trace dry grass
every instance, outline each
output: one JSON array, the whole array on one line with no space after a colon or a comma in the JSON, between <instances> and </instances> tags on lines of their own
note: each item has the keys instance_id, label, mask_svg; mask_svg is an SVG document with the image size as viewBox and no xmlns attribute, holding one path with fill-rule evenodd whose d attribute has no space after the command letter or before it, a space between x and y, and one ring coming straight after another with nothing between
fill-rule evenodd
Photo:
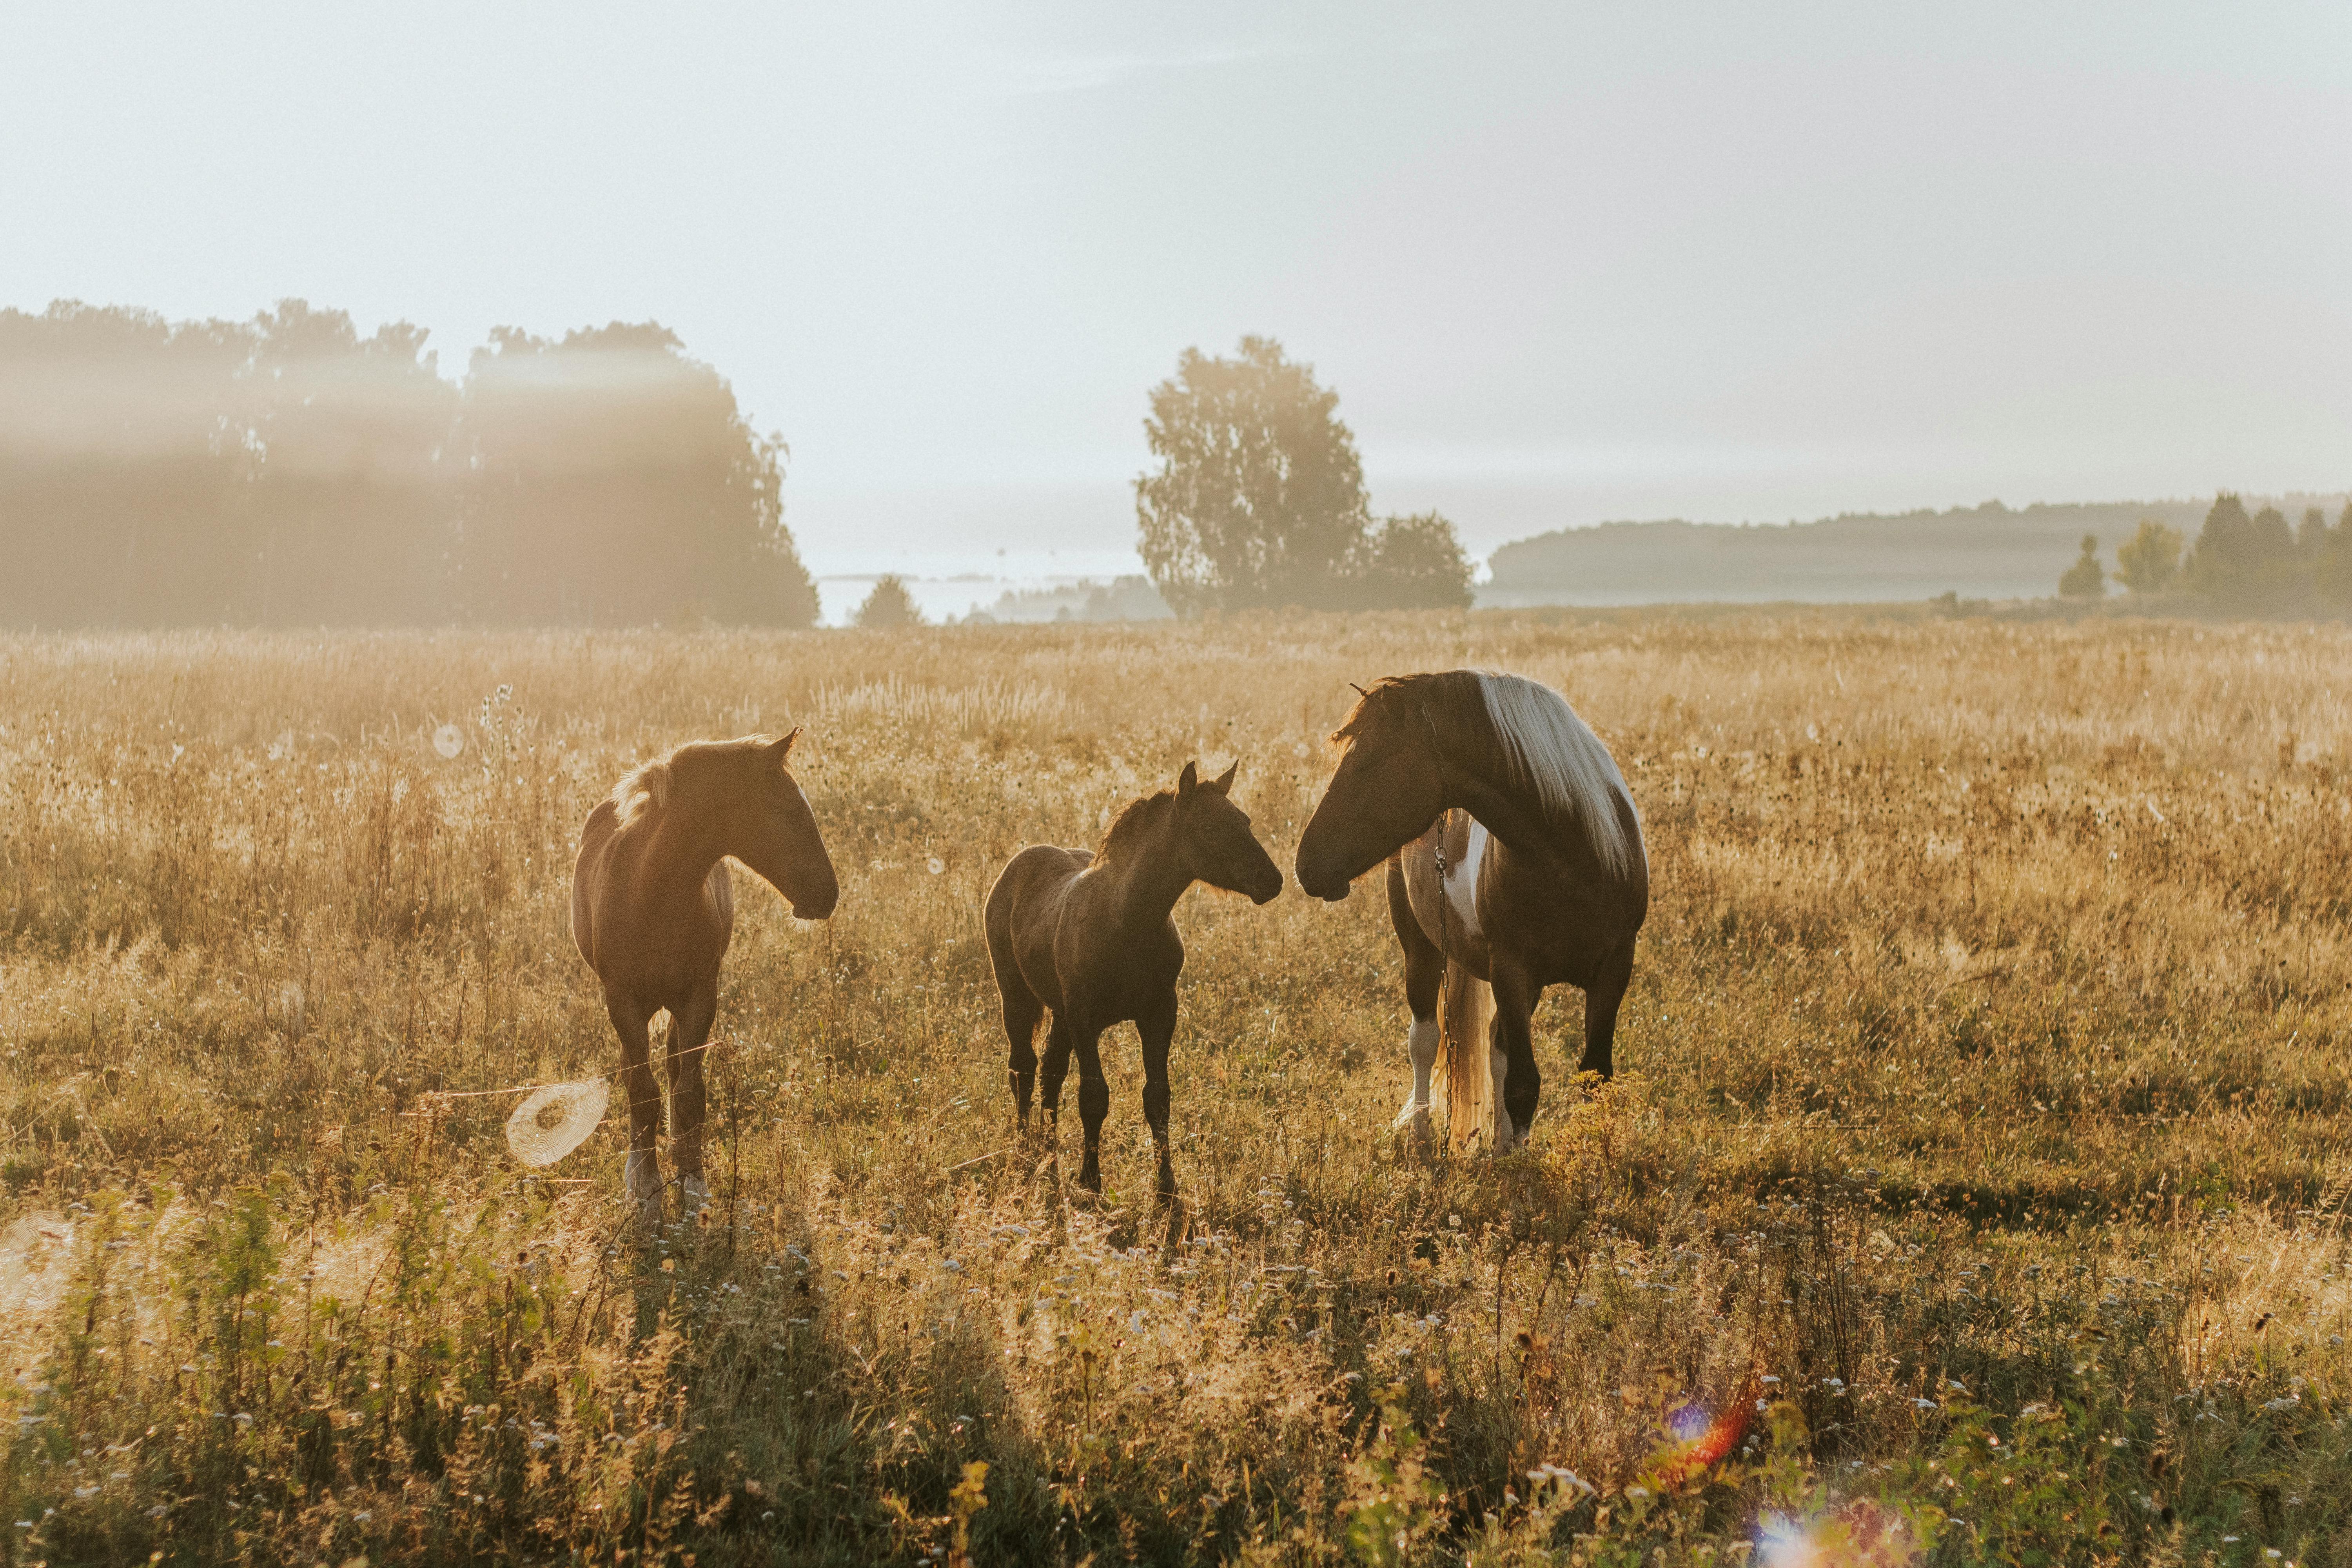
<instances>
[{"instance_id":1,"label":"dry grass","mask_svg":"<svg viewBox=\"0 0 2352 1568\"><path fill-rule=\"evenodd\" d=\"M0 1562L650 1561L874 1563L970 1553L973 1561L1719 1561L1816 1546L1858 1560L2352 1562L2345 1246L2351 642L2335 627L1953 622L1827 612L1714 616L1497 615L809 635L48 637L0 641ZM1174 1080L1181 1219L1154 1211L1132 1034L1109 1043L1114 1106L1099 1204L1013 1137L978 905L997 866L1025 841L1092 842L1112 810L1191 758L1244 761L1236 795L1285 862L1319 788L1348 679L1473 662L1524 670L1564 689L1617 752L1647 819L1657 893L1607 1093L1576 1093L1573 992L1538 1018L1548 1094L1527 1154L1423 1165L1386 1131L1403 1080L1402 996L1380 901L1193 900ZM797 762L844 878L838 915L809 928L748 887L722 998L711 1220L640 1247L621 1239L615 1129L543 1173L509 1161L496 1088L608 1070L615 1049L564 922L576 826L625 766L677 740L779 726L809 726ZM1711 1417L1731 1451L1704 1466L1683 1439ZM445 762L429 735L454 719L469 745Z\"/></svg>"}]
</instances>

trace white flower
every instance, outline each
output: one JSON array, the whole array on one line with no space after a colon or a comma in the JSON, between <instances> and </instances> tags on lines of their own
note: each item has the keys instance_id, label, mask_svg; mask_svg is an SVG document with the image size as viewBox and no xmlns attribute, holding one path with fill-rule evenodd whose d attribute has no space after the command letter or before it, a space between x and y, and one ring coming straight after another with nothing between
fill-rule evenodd
<instances>
[{"instance_id":1,"label":"white flower","mask_svg":"<svg viewBox=\"0 0 2352 1568\"><path fill-rule=\"evenodd\" d=\"M927 862L927 868L929 873L934 876L942 875L946 868L944 860L935 856L929 858Z\"/></svg>"},{"instance_id":2,"label":"white flower","mask_svg":"<svg viewBox=\"0 0 2352 1568\"><path fill-rule=\"evenodd\" d=\"M1546 1463L1526 1472L1528 1480L1539 1487L1548 1482L1555 1483L1565 1489L1588 1493L1592 1492L1595 1489L1571 1470L1549 1463Z\"/></svg>"},{"instance_id":3,"label":"white flower","mask_svg":"<svg viewBox=\"0 0 2352 1568\"><path fill-rule=\"evenodd\" d=\"M443 759L454 759L461 753L466 743L463 732L456 723L445 722L436 730L433 739L434 749Z\"/></svg>"}]
</instances>

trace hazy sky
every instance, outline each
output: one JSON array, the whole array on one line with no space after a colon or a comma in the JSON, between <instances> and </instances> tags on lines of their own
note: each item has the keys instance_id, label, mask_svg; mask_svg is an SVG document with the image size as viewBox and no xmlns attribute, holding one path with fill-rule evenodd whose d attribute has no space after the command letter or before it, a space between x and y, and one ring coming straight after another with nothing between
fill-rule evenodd
<instances>
[{"instance_id":1,"label":"hazy sky","mask_svg":"<svg viewBox=\"0 0 2352 1568\"><path fill-rule=\"evenodd\" d=\"M819 571L1043 552L1107 565L1129 550L1145 393L1185 348L1270 332L1339 390L1381 510L1439 506L1477 551L1542 528L1625 516L1778 519L1849 509L2346 487L2352 482L2352 5L520 5L11 6L0 59L0 303L37 309L58 296L240 318L284 295L428 326L449 370L497 323L541 330L656 317L730 376L752 418L791 441L790 518Z\"/></svg>"}]
</instances>

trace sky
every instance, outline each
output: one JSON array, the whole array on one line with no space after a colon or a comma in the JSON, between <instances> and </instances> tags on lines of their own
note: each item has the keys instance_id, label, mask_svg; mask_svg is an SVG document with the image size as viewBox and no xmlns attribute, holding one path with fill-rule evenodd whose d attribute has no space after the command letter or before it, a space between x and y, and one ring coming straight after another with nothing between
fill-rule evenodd
<instances>
[{"instance_id":1,"label":"sky","mask_svg":"<svg viewBox=\"0 0 2352 1568\"><path fill-rule=\"evenodd\" d=\"M1340 395L1379 511L1444 510L1475 554L1541 530L1628 517L1758 521L1916 506L2342 489L2352 483L2352 5L482 5L12 6L0 68L0 306L76 300L240 318L286 296L427 327L449 373L499 324L541 331L657 319L730 378L751 419L789 441L788 519L816 571L1134 570L1131 479L1146 467L1145 398L1186 346L1227 353L1244 332L1274 335Z\"/></svg>"}]
</instances>

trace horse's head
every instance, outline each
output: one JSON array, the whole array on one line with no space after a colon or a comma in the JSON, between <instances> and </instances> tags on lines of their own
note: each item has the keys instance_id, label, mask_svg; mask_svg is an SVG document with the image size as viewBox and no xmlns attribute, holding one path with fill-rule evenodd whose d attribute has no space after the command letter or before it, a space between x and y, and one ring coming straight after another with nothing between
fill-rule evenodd
<instances>
[{"instance_id":1,"label":"horse's head","mask_svg":"<svg viewBox=\"0 0 2352 1568\"><path fill-rule=\"evenodd\" d=\"M724 833L726 851L765 879L788 900L797 918L822 921L835 910L839 891L835 873L808 802L786 762L800 731L796 728L778 740L746 744L730 763L740 771L732 789Z\"/></svg>"},{"instance_id":2,"label":"horse's head","mask_svg":"<svg viewBox=\"0 0 2352 1568\"><path fill-rule=\"evenodd\" d=\"M1199 881L1248 897L1261 906L1280 895L1284 875L1251 830L1250 817L1228 798L1238 766L1237 760L1218 778L1201 782L1194 763L1187 762L1179 777L1175 801L1174 837L1182 869Z\"/></svg>"},{"instance_id":3,"label":"horse's head","mask_svg":"<svg viewBox=\"0 0 2352 1568\"><path fill-rule=\"evenodd\" d=\"M1336 771L1301 837L1294 863L1299 884L1310 896L1332 902L1347 898L1351 882L1425 830L1444 808L1443 787L1435 731L1410 684L1385 680L1366 693L1332 740L1343 748Z\"/></svg>"}]
</instances>

